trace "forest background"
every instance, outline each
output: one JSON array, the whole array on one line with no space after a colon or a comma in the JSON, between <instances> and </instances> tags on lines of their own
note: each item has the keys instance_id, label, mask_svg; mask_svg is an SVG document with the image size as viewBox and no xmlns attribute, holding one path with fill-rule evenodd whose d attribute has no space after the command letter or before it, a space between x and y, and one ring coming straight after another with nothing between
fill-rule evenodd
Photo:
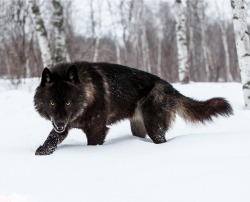
<instances>
[{"instance_id":1,"label":"forest background","mask_svg":"<svg viewBox=\"0 0 250 202\"><path fill-rule=\"evenodd\" d=\"M147 71L157 75L170 82L176 82L180 80L178 70L178 55L176 35L176 2L172 1L130 0L89 0L81 1L77 0L71 1L62 0L53 2L60 2L62 9L61 13L63 25L62 29L65 36L65 43L63 47L67 55L63 60L73 61L80 60L110 62L125 65ZM185 16L187 55L187 65L190 72L189 76L191 81L211 81L215 82L232 81L240 81L240 72L238 66L234 35L231 4L229 0L215 1L186 0L183 4L183 12ZM19 83L21 78L36 77L40 76L44 65L38 39L34 18L32 18L32 3L35 2L40 11L40 15L44 23L44 27L48 41L52 63L58 62L57 57L57 30L55 26L55 9L52 2L43 0L36 1L16 0L9 1L5 0L0 0L0 78L11 78L13 83ZM250 5L246 1L246 6Z\"/></svg>"}]
</instances>

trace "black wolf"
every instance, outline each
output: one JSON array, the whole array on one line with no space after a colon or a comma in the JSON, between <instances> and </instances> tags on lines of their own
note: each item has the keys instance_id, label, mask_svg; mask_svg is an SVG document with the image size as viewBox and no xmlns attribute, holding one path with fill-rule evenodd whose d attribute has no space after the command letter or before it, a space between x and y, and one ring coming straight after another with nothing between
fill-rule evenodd
<instances>
[{"instance_id":1,"label":"black wolf","mask_svg":"<svg viewBox=\"0 0 250 202\"><path fill-rule=\"evenodd\" d=\"M229 103L224 98L214 98L204 101L198 101L183 95L174 89L172 85L156 76L139 70L115 64L103 63L75 62L73 63L61 63L56 65L50 69L46 68L43 70L41 82L37 88L34 98L34 102L35 108L41 116L52 122L53 128L43 145L37 149L36 155L48 155L53 153L57 147L67 136L70 129L74 128L78 128L83 130L87 137L88 145L99 145L103 144L109 128L107 126L124 119L130 119L132 134L145 139L146 133L156 144L166 142L165 134L173 122L177 113L188 122L199 122L212 121L212 117L232 115L233 111Z\"/></svg>"}]
</instances>

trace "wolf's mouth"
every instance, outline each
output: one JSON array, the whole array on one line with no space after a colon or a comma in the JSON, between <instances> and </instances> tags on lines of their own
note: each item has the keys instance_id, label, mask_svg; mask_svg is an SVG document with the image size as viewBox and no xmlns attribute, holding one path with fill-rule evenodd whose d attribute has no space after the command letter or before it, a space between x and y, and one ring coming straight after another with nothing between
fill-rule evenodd
<instances>
[{"instance_id":1,"label":"wolf's mouth","mask_svg":"<svg viewBox=\"0 0 250 202\"><path fill-rule=\"evenodd\" d=\"M52 120L52 124L54 129L57 133L61 133L64 132L66 128L66 124L63 122L58 122L56 125Z\"/></svg>"}]
</instances>

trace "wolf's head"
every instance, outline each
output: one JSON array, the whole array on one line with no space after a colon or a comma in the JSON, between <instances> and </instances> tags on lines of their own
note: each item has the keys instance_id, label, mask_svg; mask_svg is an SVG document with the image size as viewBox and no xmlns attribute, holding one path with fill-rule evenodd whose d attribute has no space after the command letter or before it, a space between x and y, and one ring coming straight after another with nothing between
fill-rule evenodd
<instances>
[{"instance_id":1,"label":"wolf's head","mask_svg":"<svg viewBox=\"0 0 250 202\"><path fill-rule=\"evenodd\" d=\"M65 72L50 71L47 67L43 71L40 85L37 87L36 92L34 98L34 102L35 108L41 116L51 121L56 132L61 133L67 129L67 125L77 119L84 111L86 104L84 93L80 86L81 86L81 82L80 82L77 69L75 65L71 65Z\"/></svg>"}]
</instances>

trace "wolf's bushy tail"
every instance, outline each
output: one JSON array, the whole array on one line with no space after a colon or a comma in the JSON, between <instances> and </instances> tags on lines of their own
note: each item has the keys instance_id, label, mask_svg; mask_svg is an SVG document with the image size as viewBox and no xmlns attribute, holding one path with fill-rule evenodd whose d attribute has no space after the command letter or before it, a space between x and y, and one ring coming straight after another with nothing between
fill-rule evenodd
<instances>
[{"instance_id":1,"label":"wolf's bushy tail","mask_svg":"<svg viewBox=\"0 0 250 202\"><path fill-rule=\"evenodd\" d=\"M188 122L196 123L197 122L203 123L208 122L212 122L212 118L214 117L223 116L227 117L233 114L233 110L231 106L227 100L223 98L218 97L214 98L204 101L198 101L188 97L181 95L179 98L179 105L177 108L177 114L181 116L183 118Z\"/></svg>"}]
</instances>

